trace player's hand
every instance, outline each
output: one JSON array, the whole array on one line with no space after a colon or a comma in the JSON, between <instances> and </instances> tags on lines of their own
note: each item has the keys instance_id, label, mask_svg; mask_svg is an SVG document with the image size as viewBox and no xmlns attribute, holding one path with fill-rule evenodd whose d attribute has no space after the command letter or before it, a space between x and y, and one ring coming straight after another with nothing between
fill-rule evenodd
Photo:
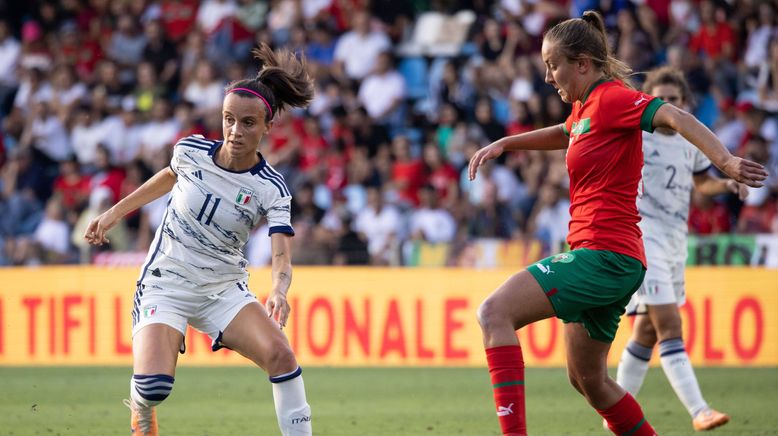
<instances>
[{"instance_id":1,"label":"player's hand","mask_svg":"<svg viewBox=\"0 0 778 436\"><path fill-rule=\"evenodd\" d=\"M469 162L468 171L469 180L474 180L479 167L489 160L499 157L504 151L504 147L497 141L485 147L478 150L471 158Z\"/></svg>"},{"instance_id":2,"label":"player's hand","mask_svg":"<svg viewBox=\"0 0 778 436\"><path fill-rule=\"evenodd\" d=\"M290 311L290 306L287 301L286 296L278 292L272 292L266 301L265 306L271 318L272 319L278 322L279 326L283 329L285 327Z\"/></svg>"},{"instance_id":3,"label":"player's hand","mask_svg":"<svg viewBox=\"0 0 778 436\"><path fill-rule=\"evenodd\" d=\"M762 165L748 160L733 156L729 156L731 157L722 165L721 170L736 181L752 187L763 187L763 181L767 178L768 174Z\"/></svg>"},{"instance_id":4,"label":"player's hand","mask_svg":"<svg viewBox=\"0 0 778 436\"><path fill-rule=\"evenodd\" d=\"M745 184L739 183L729 178L726 182L726 187L729 192L736 194L741 201L745 200L749 193L747 186Z\"/></svg>"},{"instance_id":5,"label":"player's hand","mask_svg":"<svg viewBox=\"0 0 778 436\"><path fill-rule=\"evenodd\" d=\"M110 242L106 236L106 232L116 225L120 218L113 211L113 209L109 209L92 220L85 231L84 238L89 244L96 245L101 245Z\"/></svg>"}]
</instances>

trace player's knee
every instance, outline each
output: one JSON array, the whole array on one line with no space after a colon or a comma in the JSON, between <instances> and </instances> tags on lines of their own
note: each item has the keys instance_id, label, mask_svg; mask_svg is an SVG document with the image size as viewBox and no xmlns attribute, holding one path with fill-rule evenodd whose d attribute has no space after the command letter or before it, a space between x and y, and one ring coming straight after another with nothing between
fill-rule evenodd
<instances>
[{"instance_id":1,"label":"player's knee","mask_svg":"<svg viewBox=\"0 0 778 436\"><path fill-rule=\"evenodd\" d=\"M281 342L273 347L266 358L264 366L269 375L275 374L286 373L295 369L298 367L294 354L286 342Z\"/></svg>"},{"instance_id":2,"label":"player's knee","mask_svg":"<svg viewBox=\"0 0 778 436\"><path fill-rule=\"evenodd\" d=\"M656 339L660 342L670 339L681 338L682 336L682 323L680 317L676 319L672 318L666 319L661 320L658 327L657 325Z\"/></svg>"},{"instance_id":3,"label":"player's knee","mask_svg":"<svg viewBox=\"0 0 778 436\"><path fill-rule=\"evenodd\" d=\"M490 297L481 303L477 311L477 319L483 331L489 331L493 329L495 325L499 324L503 320L504 316L501 311L498 304Z\"/></svg>"},{"instance_id":4,"label":"player's knee","mask_svg":"<svg viewBox=\"0 0 778 436\"><path fill-rule=\"evenodd\" d=\"M655 345L657 341L657 336L656 331L653 326L650 322L645 322L647 323L642 323L639 327L635 329L635 333L634 338L638 343L647 347L651 347Z\"/></svg>"},{"instance_id":5,"label":"player's knee","mask_svg":"<svg viewBox=\"0 0 778 436\"><path fill-rule=\"evenodd\" d=\"M147 407L156 406L167 398L170 394L172 390L174 381L174 377L165 374L143 375L136 374L132 376L131 385L131 396L133 401L137 404Z\"/></svg>"}]
</instances>

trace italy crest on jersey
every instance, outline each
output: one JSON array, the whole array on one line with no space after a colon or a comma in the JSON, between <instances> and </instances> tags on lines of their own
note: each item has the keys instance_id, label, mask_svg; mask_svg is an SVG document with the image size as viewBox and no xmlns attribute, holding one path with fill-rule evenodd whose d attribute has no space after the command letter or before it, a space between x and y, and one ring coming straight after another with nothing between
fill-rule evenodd
<instances>
[{"instance_id":1,"label":"italy crest on jersey","mask_svg":"<svg viewBox=\"0 0 778 436\"><path fill-rule=\"evenodd\" d=\"M247 204L251 199L254 192L246 188L241 188L235 200L236 203L243 205Z\"/></svg>"}]
</instances>

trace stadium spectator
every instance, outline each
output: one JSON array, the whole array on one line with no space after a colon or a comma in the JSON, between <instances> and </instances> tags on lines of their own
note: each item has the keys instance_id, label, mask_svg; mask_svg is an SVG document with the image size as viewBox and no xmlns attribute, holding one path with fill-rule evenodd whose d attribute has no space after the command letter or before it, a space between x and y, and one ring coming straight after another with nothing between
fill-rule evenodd
<instances>
[{"instance_id":1,"label":"stadium spectator","mask_svg":"<svg viewBox=\"0 0 778 436\"><path fill-rule=\"evenodd\" d=\"M70 241L70 227L66 221L65 212L59 197L53 196L47 202L44 213L43 218L35 230L33 237L34 243L38 244L42 260L46 263L70 263L73 259Z\"/></svg>"},{"instance_id":2,"label":"stadium spectator","mask_svg":"<svg viewBox=\"0 0 778 436\"><path fill-rule=\"evenodd\" d=\"M456 231L456 224L454 219L450 212L440 207L437 195L434 187L430 185L425 185L420 188L418 193L420 201L418 208L410 215L410 228L411 238L415 240L424 241L432 244L449 243L453 241Z\"/></svg>"},{"instance_id":3,"label":"stadium spectator","mask_svg":"<svg viewBox=\"0 0 778 436\"><path fill-rule=\"evenodd\" d=\"M491 101L486 98L482 98L477 101L475 108L474 132L469 135L473 138L478 138L480 143L492 143L505 135L505 129L504 124L497 121L494 116Z\"/></svg>"},{"instance_id":4,"label":"stadium spectator","mask_svg":"<svg viewBox=\"0 0 778 436\"><path fill-rule=\"evenodd\" d=\"M401 128L402 124L403 110L403 103L406 92L405 80L394 67L392 57L388 51L378 54L373 71L365 77L360 86L358 94L359 103L364 107L374 123L386 126L389 130Z\"/></svg>"},{"instance_id":5,"label":"stadium spectator","mask_svg":"<svg viewBox=\"0 0 778 436\"><path fill-rule=\"evenodd\" d=\"M771 39L775 33L776 29L775 14L775 5L769 2L759 2L758 7L758 12L756 17L748 18L746 23L748 34L743 57L743 64L748 69L754 69L759 67L763 60L768 59L769 55L768 47Z\"/></svg>"},{"instance_id":6,"label":"stadium spectator","mask_svg":"<svg viewBox=\"0 0 778 436\"><path fill-rule=\"evenodd\" d=\"M52 111L50 103L45 101L40 101L34 104L32 113L30 114L19 144L20 147L32 147L44 154L45 158L53 162L59 162L65 159L72 154L72 148L65 127L58 116Z\"/></svg>"},{"instance_id":7,"label":"stadium spectator","mask_svg":"<svg viewBox=\"0 0 778 436\"><path fill-rule=\"evenodd\" d=\"M333 75L340 80L360 80L364 78L374 70L376 62L380 54L391 47L389 38L383 31L371 29L371 16L366 11L357 11L352 17L352 29L341 36L336 43L334 56Z\"/></svg>"},{"instance_id":8,"label":"stadium spectator","mask_svg":"<svg viewBox=\"0 0 778 436\"><path fill-rule=\"evenodd\" d=\"M85 84L77 81L74 73L71 67L67 65L59 65L52 73L52 98L50 102L52 109L61 120L67 120L70 113L77 105L81 101L87 97L88 90Z\"/></svg>"},{"instance_id":9,"label":"stadium spectator","mask_svg":"<svg viewBox=\"0 0 778 436\"><path fill-rule=\"evenodd\" d=\"M68 222L72 225L75 223L80 213L86 206L90 191L90 178L82 174L80 166L75 156L71 156L59 163L59 174L54 181L54 192L60 199Z\"/></svg>"},{"instance_id":10,"label":"stadium spectator","mask_svg":"<svg viewBox=\"0 0 778 436\"><path fill-rule=\"evenodd\" d=\"M342 225L337 238L337 243L333 259L333 265L366 265L370 264L370 256L368 252L368 243L365 239L364 235L354 230L351 215L346 213L346 217L342 221Z\"/></svg>"},{"instance_id":11,"label":"stadium spectator","mask_svg":"<svg viewBox=\"0 0 778 436\"><path fill-rule=\"evenodd\" d=\"M635 12L628 8L622 8L617 15L617 34L616 43L613 45L616 55L636 71L643 71L649 67L653 62L653 55L654 51L652 45L649 35L644 31L639 23Z\"/></svg>"},{"instance_id":12,"label":"stadium spectator","mask_svg":"<svg viewBox=\"0 0 778 436\"><path fill-rule=\"evenodd\" d=\"M469 236L476 237L510 239L513 235L513 218L507 206L498 200L498 193L499 189L492 179L487 179L482 183L479 202L477 202L467 218Z\"/></svg>"},{"instance_id":13,"label":"stadium spectator","mask_svg":"<svg viewBox=\"0 0 778 436\"><path fill-rule=\"evenodd\" d=\"M25 70L23 77L14 99L13 106L17 110L23 115L27 115L36 103L50 101L53 96L53 91L50 84L46 78L46 72L38 68L31 68Z\"/></svg>"},{"instance_id":14,"label":"stadium spectator","mask_svg":"<svg viewBox=\"0 0 778 436\"><path fill-rule=\"evenodd\" d=\"M162 0L160 7L160 18L166 34L173 42L178 42L184 39L189 32L193 30L197 17L197 13L199 2L192 0ZM147 32L147 36L151 42L151 37Z\"/></svg>"},{"instance_id":15,"label":"stadium spectator","mask_svg":"<svg viewBox=\"0 0 778 436\"><path fill-rule=\"evenodd\" d=\"M534 235L546 248L550 252L556 252L561 251L564 246L568 231L568 224L570 220L570 203L567 197L567 193L565 189L558 185L550 184L546 184L541 189L536 203L533 210L537 211L535 215L530 217L529 221L534 227L530 229L529 233Z\"/></svg>"},{"instance_id":16,"label":"stadium spectator","mask_svg":"<svg viewBox=\"0 0 778 436\"><path fill-rule=\"evenodd\" d=\"M140 138L141 147L139 156L148 166L153 167L155 157L165 148L174 143L181 128L178 122L175 118L170 118L171 114L171 109L169 101L163 98L159 98L154 101L149 122L144 125L143 129L140 133Z\"/></svg>"},{"instance_id":17,"label":"stadium spectator","mask_svg":"<svg viewBox=\"0 0 778 436\"><path fill-rule=\"evenodd\" d=\"M134 434L158 434L155 406L162 402L172 390L177 357L188 323L213 338L213 352L226 346L245 356L267 372L272 383L278 421L282 434L311 435L310 408L307 403L300 369L287 340L279 328L285 325L290 309L286 296L291 280L290 236L294 234L290 221L291 196L283 180L257 151L262 136L270 129L274 115L288 107L305 107L313 97L313 84L300 62L289 52L273 52L268 46L262 46L254 53L263 67L256 77L231 83L224 98L223 113L223 141L214 141L192 136L181 139L177 144L169 167L161 170L131 194L90 222L84 234L85 241L95 245L108 243L105 234L130 212L157 199L174 188L177 192L155 237L156 241L138 280L133 326L134 370L128 404L132 412L131 427ZM272 248L272 288L264 309L247 289L246 260L242 252L251 231L263 215L269 220ZM218 208L222 200L236 206ZM222 230L218 234L207 229L212 225ZM198 216L191 212L201 208Z\"/></svg>"},{"instance_id":18,"label":"stadium spectator","mask_svg":"<svg viewBox=\"0 0 778 436\"><path fill-rule=\"evenodd\" d=\"M150 63L154 67L156 75L163 85L168 89L177 89L181 62L177 52L176 48L166 35L163 27L157 20L150 20L145 25L144 31L147 42L143 50L142 61ZM183 1L179 2L175 0L166 2L164 4L185 4L194 2ZM169 37L175 41L189 33L187 32L179 36L174 36L168 33ZM185 14L180 18L185 20ZM181 11L182 15L188 12Z\"/></svg>"},{"instance_id":19,"label":"stadium spectator","mask_svg":"<svg viewBox=\"0 0 778 436\"><path fill-rule=\"evenodd\" d=\"M525 434L523 357L515 330L537 320L557 316L565 321L568 374L572 384L607 422L609 429L617 434L655 435L636 400L607 376L607 355L625 305L641 283L646 270L645 254L638 226L639 216L635 203L641 168L640 130L653 131L656 126L672 128L691 140L734 179L753 186L760 186L767 174L761 165L732 156L705 126L683 111L629 87L624 81L631 71L628 66L610 55L603 21L598 12L588 11L579 19L569 19L555 26L544 35L542 57L546 67L546 81L556 88L562 100L573 104L573 111L565 123L502 139L478 151L470 161L469 174L471 180L484 162L499 157L505 150L540 149L566 149L571 197L571 223L568 241L572 251L544 259L512 277L485 300L478 311L500 425L504 434Z\"/></svg>"},{"instance_id":20,"label":"stadium spectator","mask_svg":"<svg viewBox=\"0 0 778 436\"><path fill-rule=\"evenodd\" d=\"M5 263L20 264L24 262L27 254L17 252L28 238L34 231L42 218L43 210L43 201L49 197L48 184L42 166L34 161L31 150L27 148L18 148L9 154L9 158L2 171L2 192L0 192L0 203L4 211L0 219L0 235L4 241L4 252Z\"/></svg>"},{"instance_id":21,"label":"stadium spectator","mask_svg":"<svg viewBox=\"0 0 778 436\"><path fill-rule=\"evenodd\" d=\"M410 140L404 136L396 136L392 142L392 150L393 162L391 168L391 182L399 203L407 207L415 206L419 205L419 189L426 183L426 177L422 160L412 157Z\"/></svg>"},{"instance_id":22,"label":"stadium spectator","mask_svg":"<svg viewBox=\"0 0 778 436\"><path fill-rule=\"evenodd\" d=\"M215 74L214 67L209 61L202 59L195 68L194 76L190 82L184 86L183 98L195 107L195 114L198 118L219 110L223 94L223 89L224 85Z\"/></svg>"},{"instance_id":23,"label":"stadium spectator","mask_svg":"<svg viewBox=\"0 0 778 436\"><path fill-rule=\"evenodd\" d=\"M402 234L402 217L400 213L394 206L385 204L384 194L379 186L367 186L367 206L358 213L353 224L355 230L363 235L367 240L367 247L370 257L370 263L374 265L398 265L399 244Z\"/></svg>"},{"instance_id":24,"label":"stadium spectator","mask_svg":"<svg viewBox=\"0 0 778 436\"><path fill-rule=\"evenodd\" d=\"M120 15L118 21L116 30L111 36L106 51L106 55L117 63L121 73L120 75L124 82L131 81L131 75L134 74L133 67L139 63L142 59L147 42L145 35L139 31L136 21L131 15Z\"/></svg>"}]
</instances>

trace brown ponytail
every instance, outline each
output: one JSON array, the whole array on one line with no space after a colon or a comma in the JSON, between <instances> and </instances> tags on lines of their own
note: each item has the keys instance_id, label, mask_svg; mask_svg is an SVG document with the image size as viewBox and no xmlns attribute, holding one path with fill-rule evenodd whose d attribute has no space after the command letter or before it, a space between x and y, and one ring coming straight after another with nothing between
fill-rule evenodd
<instances>
[{"instance_id":1,"label":"brown ponytail","mask_svg":"<svg viewBox=\"0 0 778 436\"><path fill-rule=\"evenodd\" d=\"M632 74L632 69L624 62L611 55L604 24L602 16L597 11L589 10L584 12L581 18L568 19L551 28L544 37L547 41L555 43L564 56L571 61L583 58L588 58L609 78L620 80L630 87L634 87L629 78Z\"/></svg>"},{"instance_id":2,"label":"brown ponytail","mask_svg":"<svg viewBox=\"0 0 778 436\"><path fill-rule=\"evenodd\" d=\"M260 62L260 70L255 78L236 81L226 87L226 93L235 92L241 95L250 96L258 94L266 101L270 109L266 115L266 120L270 121L275 114L289 107L306 107L314 97L314 84L306 69L306 64L304 56L299 59L292 53L286 50L273 51L268 45L263 43L259 47L252 50L252 55ZM243 91L238 88L246 89L251 91Z\"/></svg>"}]
</instances>

